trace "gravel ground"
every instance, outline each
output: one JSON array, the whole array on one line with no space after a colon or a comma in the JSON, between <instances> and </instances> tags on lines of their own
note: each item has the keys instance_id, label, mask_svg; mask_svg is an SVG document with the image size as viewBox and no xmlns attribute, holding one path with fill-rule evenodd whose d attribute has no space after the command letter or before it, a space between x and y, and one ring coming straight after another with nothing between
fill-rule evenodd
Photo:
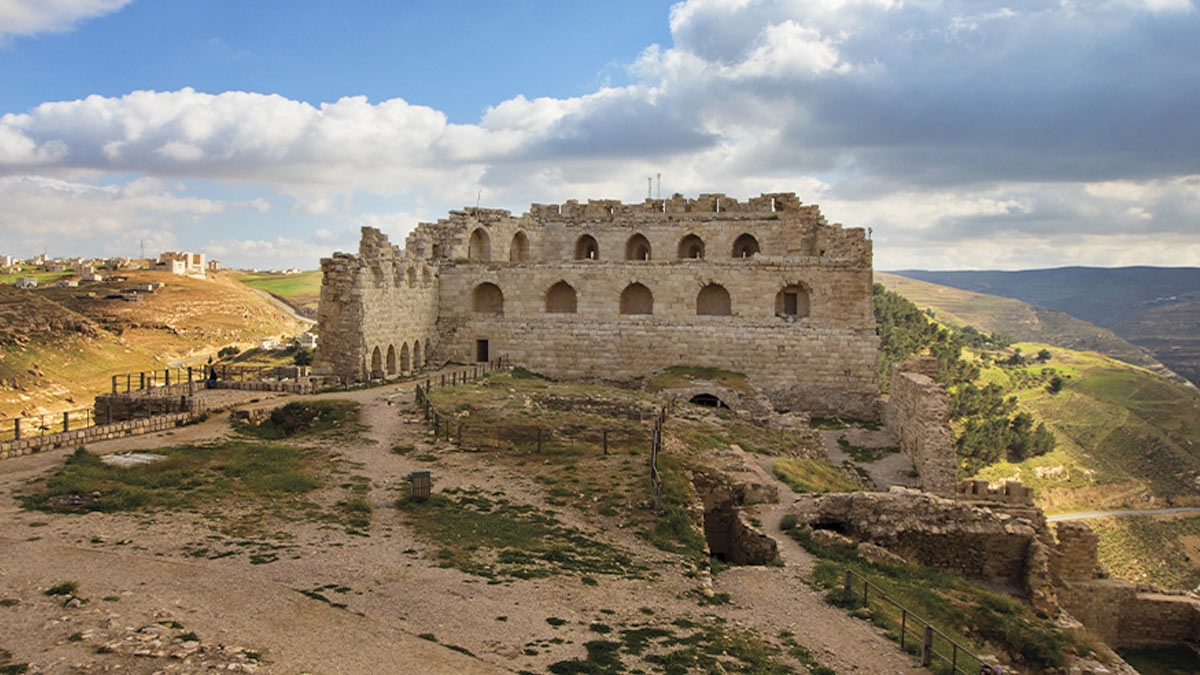
<instances>
[{"instance_id":1,"label":"gravel ground","mask_svg":"<svg viewBox=\"0 0 1200 675\"><path fill-rule=\"evenodd\" d=\"M679 618L702 624L717 621L770 638L788 631L822 663L842 673L923 673L874 627L827 605L807 581L812 562L807 553L779 531L779 521L794 496L781 484L782 503L764 507L757 515L779 544L784 567L731 567L713 578L713 591L730 594L729 604L701 607L696 598L697 581L684 575L680 558L655 549L628 530L599 528L590 516L561 508L559 518L661 573L655 580L602 577L593 585L569 575L499 584L435 565L433 551L406 528L393 502L408 490L407 473L430 465L389 450L399 442L428 447L428 434L407 406L412 388L401 386L322 396L359 400L369 432L336 449L358 474L370 477L373 511L369 536L354 536L316 522L298 521L282 525L284 537L243 544L218 532L210 514L53 514L21 511L12 492L62 463L66 450L0 461L0 645L14 664L29 663L28 672L164 672L377 673L381 672L462 673L545 672L550 663L584 656L584 643L601 637L594 626L667 626ZM501 490L514 502L541 504L545 487L481 454L436 449L435 489L475 486ZM217 438L231 431L223 414L203 423L164 433L92 445L93 453L128 452ZM74 595L46 596L43 591L65 580L79 583ZM253 553L271 552L277 559L267 565L250 562ZM219 557L195 556L198 546L233 553ZM274 407L277 399L253 404Z\"/></svg>"}]
</instances>

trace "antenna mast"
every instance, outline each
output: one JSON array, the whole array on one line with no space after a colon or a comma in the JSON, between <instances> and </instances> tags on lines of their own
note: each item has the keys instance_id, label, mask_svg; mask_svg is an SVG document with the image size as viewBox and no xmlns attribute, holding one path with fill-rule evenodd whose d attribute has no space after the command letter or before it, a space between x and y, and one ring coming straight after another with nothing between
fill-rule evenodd
<instances>
[{"instance_id":1,"label":"antenna mast","mask_svg":"<svg viewBox=\"0 0 1200 675\"><path fill-rule=\"evenodd\" d=\"M656 173L657 183L657 199L661 199L661 173Z\"/></svg>"}]
</instances>

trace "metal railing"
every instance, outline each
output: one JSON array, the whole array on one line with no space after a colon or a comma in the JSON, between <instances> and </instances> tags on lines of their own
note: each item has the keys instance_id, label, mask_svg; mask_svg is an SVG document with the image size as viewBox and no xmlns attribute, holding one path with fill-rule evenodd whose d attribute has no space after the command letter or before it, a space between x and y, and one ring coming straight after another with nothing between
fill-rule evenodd
<instances>
[{"instance_id":1,"label":"metal railing","mask_svg":"<svg viewBox=\"0 0 1200 675\"><path fill-rule=\"evenodd\" d=\"M0 441L14 440L82 429L97 424L91 408L81 408L59 412L11 419L11 425L6 423L4 427L0 429Z\"/></svg>"},{"instance_id":2,"label":"metal railing","mask_svg":"<svg viewBox=\"0 0 1200 675\"><path fill-rule=\"evenodd\" d=\"M908 646L914 644L920 645L921 666L930 667L935 658L945 663L953 674L977 675L983 666L989 663L956 642L925 620L891 598L880 588L852 570L846 569L842 588L846 601L855 601L859 595L857 589L861 588L862 605L869 606L871 600L877 600L899 612L899 643L902 650L907 650Z\"/></svg>"}]
</instances>

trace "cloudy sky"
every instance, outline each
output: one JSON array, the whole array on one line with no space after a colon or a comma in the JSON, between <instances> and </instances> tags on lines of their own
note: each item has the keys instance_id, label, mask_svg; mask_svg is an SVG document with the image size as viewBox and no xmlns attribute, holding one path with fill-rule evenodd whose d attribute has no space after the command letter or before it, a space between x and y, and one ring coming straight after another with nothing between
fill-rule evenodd
<instances>
[{"instance_id":1,"label":"cloudy sky","mask_svg":"<svg viewBox=\"0 0 1200 675\"><path fill-rule=\"evenodd\" d=\"M1004 269L1085 265L1200 266L1200 10L1194 0L1015 0L1009 4L923 0L610 0L602 2L426 0L0 0L0 255L134 255L172 249L201 251L231 267L312 267L335 250L356 250L360 226L379 226L397 242L417 223L474 203L523 213L529 204L591 198L645 199L648 176L661 174L662 194L721 192L740 198L792 190L834 222L872 228L877 269Z\"/></svg>"}]
</instances>

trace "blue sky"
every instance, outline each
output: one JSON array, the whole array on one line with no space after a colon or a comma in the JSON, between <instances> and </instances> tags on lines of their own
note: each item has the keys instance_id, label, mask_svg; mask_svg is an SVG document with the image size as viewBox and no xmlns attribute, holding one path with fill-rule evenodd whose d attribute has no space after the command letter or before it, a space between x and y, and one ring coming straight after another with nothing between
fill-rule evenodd
<instances>
[{"instance_id":1,"label":"blue sky","mask_svg":"<svg viewBox=\"0 0 1200 675\"><path fill-rule=\"evenodd\" d=\"M644 199L647 176L662 173L662 193L722 192L742 198L784 189L821 206L829 221L872 229L879 269L1009 269L1071 265L1200 265L1200 11L1193 0L1021 0L1006 5L926 0L724 0L573 2L315 2L304 0L0 0L0 255L124 255L172 249L201 251L231 267L312 267L335 250L355 250L360 226L379 226L398 243L413 226L474 202L522 213L530 203L595 198Z\"/></svg>"}]
</instances>

